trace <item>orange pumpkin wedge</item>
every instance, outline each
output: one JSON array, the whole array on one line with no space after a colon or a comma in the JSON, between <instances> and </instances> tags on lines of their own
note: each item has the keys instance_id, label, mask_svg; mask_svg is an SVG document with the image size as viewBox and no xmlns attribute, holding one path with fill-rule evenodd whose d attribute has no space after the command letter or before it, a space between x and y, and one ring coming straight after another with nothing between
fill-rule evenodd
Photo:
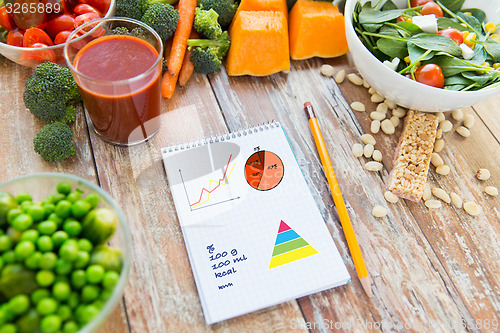
<instances>
[{"instance_id":1,"label":"orange pumpkin wedge","mask_svg":"<svg viewBox=\"0 0 500 333\"><path fill-rule=\"evenodd\" d=\"M241 0L240 4L238 7L236 14L237 14L241 11L276 11L283 12L287 17L288 12L286 0Z\"/></svg>"},{"instance_id":2,"label":"orange pumpkin wedge","mask_svg":"<svg viewBox=\"0 0 500 333\"><path fill-rule=\"evenodd\" d=\"M345 34L344 17L339 11L337 6L330 2L303 0L298 0L290 12L289 17L290 53L292 59L297 60L315 57L327 58L341 56L349 51Z\"/></svg>"},{"instance_id":3,"label":"orange pumpkin wedge","mask_svg":"<svg viewBox=\"0 0 500 333\"><path fill-rule=\"evenodd\" d=\"M290 69L289 49L288 36L287 21L284 13L275 11L240 11L234 20L229 33L231 41L231 45L227 56L226 69L229 76L249 75L256 76L264 76Z\"/></svg>"}]
</instances>

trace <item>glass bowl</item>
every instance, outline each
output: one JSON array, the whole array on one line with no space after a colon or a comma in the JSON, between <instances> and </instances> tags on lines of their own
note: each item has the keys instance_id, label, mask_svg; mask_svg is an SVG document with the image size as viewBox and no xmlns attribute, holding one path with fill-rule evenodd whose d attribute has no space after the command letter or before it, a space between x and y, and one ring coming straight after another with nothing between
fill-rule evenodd
<instances>
[{"instance_id":1,"label":"glass bowl","mask_svg":"<svg viewBox=\"0 0 500 333\"><path fill-rule=\"evenodd\" d=\"M24 66L31 67L35 67L46 60L40 60L45 57L50 58L55 58L55 63L64 65L65 61L63 53L64 44L60 44L46 47L36 48L21 47L9 45L5 43L0 42L0 54L12 61ZM115 0L110 0L110 5L104 17L106 18L114 16L115 10Z\"/></svg>"},{"instance_id":2,"label":"glass bowl","mask_svg":"<svg viewBox=\"0 0 500 333\"><path fill-rule=\"evenodd\" d=\"M407 78L390 69L377 59L362 43L354 30L352 23L352 13L357 2L365 3L369 0L347 0L345 8L345 27L347 40L353 61L363 78L379 93L398 104L408 108L423 111L434 112L451 110L476 104L488 98L500 93L500 85L496 84L491 87L475 91L455 91L440 89L422 84ZM480 8L487 14L486 22L500 23L500 7L498 1L484 0L466 0L462 8ZM407 0L393 0L396 5L401 8L407 4Z\"/></svg>"},{"instance_id":3,"label":"glass bowl","mask_svg":"<svg viewBox=\"0 0 500 333\"><path fill-rule=\"evenodd\" d=\"M56 193L56 188L57 184L64 181L69 183L72 189L80 189L84 192L83 196L93 193L97 194L99 198L98 208L107 208L113 211L118 218L116 230L110 241L108 242L110 246L120 249L123 255L123 262L120 277L110 297L103 306L100 311L94 318L78 331L78 333L88 333L94 331L105 319L113 310L123 295L123 291L128 279L131 257L131 243L130 232L128 228L124 214L116 203L108 193L98 186L82 178L72 175L60 173L37 173L16 178L0 184L0 192L8 192L15 196L20 193L27 192L32 196L33 202L40 202L49 195Z\"/></svg>"}]
</instances>

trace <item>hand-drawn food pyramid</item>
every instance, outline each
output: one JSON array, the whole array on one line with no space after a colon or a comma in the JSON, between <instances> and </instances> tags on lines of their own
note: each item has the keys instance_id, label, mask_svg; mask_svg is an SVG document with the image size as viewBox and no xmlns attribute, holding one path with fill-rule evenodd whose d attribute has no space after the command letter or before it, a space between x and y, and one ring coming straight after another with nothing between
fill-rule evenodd
<instances>
[{"instance_id":1,"label":"hand-drawn food pyramid","mask_svg":"<svg viewBox=\"0 0 500 333\"><path fill-rule=\"evenodd\" d=\"M271 260L270 262L269 269L311 256L319 252L314 248L283 221L281 220Z\"/></svg>"}]
</instances>

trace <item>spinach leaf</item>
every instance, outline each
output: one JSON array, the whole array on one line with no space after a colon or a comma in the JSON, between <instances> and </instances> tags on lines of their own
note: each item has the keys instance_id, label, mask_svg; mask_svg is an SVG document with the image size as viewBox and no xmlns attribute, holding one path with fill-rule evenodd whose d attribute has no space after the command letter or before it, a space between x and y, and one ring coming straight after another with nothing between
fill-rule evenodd
<instances>
[{"instance_id":1,"label":"spinach leaf","mask_svg":"<svg viewBox=\"0 0 500 333\"><path fill-rule=\"evenodd\" d=\"M391 0L387 0L389 1L386 1L384 5L382 6L382 10L384 11L389 10L398 9L398 8Z\"/></svg>"},{"instance_id":2,"label":"spinach leaf","mask_svg":"<svg viewBox=\"0 0 500 333\"><path fill-rule=\"evenodd\" d=\"M481 23L485 22L486 16L485 12L483 10L476 8L471 8L467 9L464 9L460 11L463 12L469 12L473 16Z\"/></svg>"},{"instance_id":3,"label":"spinach leaf","mask_svg":"<svg viewBox=\"0 0 500 333\"><path fill-rule=\"evenodd\" d=\"M440 3L453 12L455 12L459 11L462 7L465 1L466 0L440 0Z\"/></svg>"},{"instance_id":4,"label":"spinach leaf","mask_svg":"<svg viewBox=\"0 0 500 333\"><path fill-rule=\"evenodd\" d=\"M468 86L474 83L475 82L467 78L460 74L458 74L453 76L447 77L445 79L445 86L450 85L459 85Z\"/></svg>"},{"instance_id":5,"label":"spinach leaf","mask_svg":"<svg viewBox=\"0 0 500 333\"><path fill-rule=\"evenodd\" d=\"M473 58L468 61L470 62L478 65L482 65L485 62L487 57L486 52L484 46L477 44L476 43L476 47L474 49L474 54Z\"/></svg>"},{"instance_id":6,"label":"spinach leaf","mask_svg":"<svg viewBox=\"0 0 500 333\"><path fill-rule=\"evenodd\" d=\"M426 50L419 47L412 43L408 43L408 51L411 62L412 63L416 62L420 57L420 61L425 61L430 59L435 56L435 52L431 52L425 56L426 57L421 58L426 51Z\"/></svg>"},{"instance_id":7,"label":"spinach leaf","mask_svg":"<svg viewBox=\"0 0 500 333\"><path fill-rule=\"evenodd\" d=\"M472 30L466 27L462 26L459 22L454 19L450 18L440 17L438 18L437 19L438 29L441 30L449 28L453 28L462 31L466 30L471 32Z\"/></svg>"},{"instance_id":8,"label":"spinach leaf","mask_svg":"<svg viewBox=\"0 0 500 333\"><path fill-rule=\"evenodd\" d=\"M363 27L366 31L371 32L375 32L383 25L381 24L362 24Z\"/></svg>"},{"instance_id":9,"label":"spinach leaf","mask_svg":"<svg viewBox=\"0 0 500 333\"><path fill-rule=\"evenodd\" d=\"M478 20L478 19L471 15L464 14L463 12L458 12L457 15L459 17L469 24L474 31L475 32L481 36L484 36L481 23Z\"/></svg>"},{"instance_id":10,"label":"spinach leaf","mask_svg":"<svg viewBox=\"0 0 500 333\"><path fill-rule=\"evenodd\" d=\"M416 25L412 23L406 21L402 21L396 24L405 30L408 31L409 31L411 35L414 35L422 32L422 30Z\"/></svg>"},{"instance_id":11,"label":"spinach leaf","mask_svg":"<svg viewBox=\"0 0 500 333\"><path fill-rule=\"evenodd\" d=\"M408 55L407 45L405 41L399 41L383 38L377 39L377 46L379 50L390 57L391 59L395 57L402 59Z\"/></svg>"},{"instance_id":12,"label":"spinach leaf","mask_svg":"<svg viewBox=\"0 0 500 333\"><path fill-rule=\"evenodd\" d=\"M483 43L485 49L488 54L496 61L500 61L500 44L496 42L491 40L487 40L487 41Z\"/></svg>"},{"instance_id":13,"label":"spinach leaf","mask_svg":"<svg viewBox=\"0 0 500 333\"><path fill-rule=\"evenodd\" d=\"M460 91L465 90L463 89L471 85L467 85L457 84L455 85L445 85L442 89L455 91Z\"/></svg>"},{"instance_id":14,"label":"spinach leaf","mask_svg":"<svg viewBox=\"0 0 500 333\"><path fill-rule=\"evenodd\" d=\"M393 20L400 16L406 9L397 9L385 11L381 11L371 8L367 8L363 7L359 15L359 19L360 23L365 24L381 23Z\"/></svg>"},{"instance_id":15,"label":"spinach leaf","mask_svg":"<svg viewBox=\"0 0 500 333\"><path fill-rule=\"evenodd\" d=\"M434 58L432 62L440 67L445 77L453 76L461 73L465 71L471 70L471 66L469 65L459 58L446 56L439 56Z\"/></svg>"},{"instance_id":16,"label":"spinach leaf","mask_svg":"<svg viewBox=\"0 0 500 333\"><path fill-rule=\"evenodd\" d=\"M448 53L455 56L461 56L462 52L460 48L453 40L448 37L432 34L423 33L414 36L408 39L408 41L426 50L441 51Z\"/></svg>"},{"instance_id":17,"label":"spinach leaf","mask_svg":"<svg viewBox=\"0 0 500 333\"><path fill-rule=\"evenodd\" d=\"M467 71L462 73L462 75L466 78L471 80L479 84L480 85L484 85L493 78L491 74L486 73L481 75L471 71Z\"/></svg>"}]
</instances>

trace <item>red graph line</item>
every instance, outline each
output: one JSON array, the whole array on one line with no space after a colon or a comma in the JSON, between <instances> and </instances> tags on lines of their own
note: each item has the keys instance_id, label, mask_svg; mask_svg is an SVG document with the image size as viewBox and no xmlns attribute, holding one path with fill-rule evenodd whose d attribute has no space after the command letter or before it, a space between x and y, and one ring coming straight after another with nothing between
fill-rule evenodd
<instances>
[{"instance_id":1,"label":"red graph line","mask_svg":"<svg viewBox=\"0 0 500 333\"><path fill-rule=\"evenodd\" d=\"M190 205L191 207L200 203L202 199L203 193L205 190L207 193L211 193L220 186L222 181L225 179L228 168L232 157L232 153L229 158L229 160L226 166L225 171L222 178L218 180L218 185L217 185L211 190L210 191L205 188L202 189L199 200L196 202Z\"/></svg>"}]
</instances>

